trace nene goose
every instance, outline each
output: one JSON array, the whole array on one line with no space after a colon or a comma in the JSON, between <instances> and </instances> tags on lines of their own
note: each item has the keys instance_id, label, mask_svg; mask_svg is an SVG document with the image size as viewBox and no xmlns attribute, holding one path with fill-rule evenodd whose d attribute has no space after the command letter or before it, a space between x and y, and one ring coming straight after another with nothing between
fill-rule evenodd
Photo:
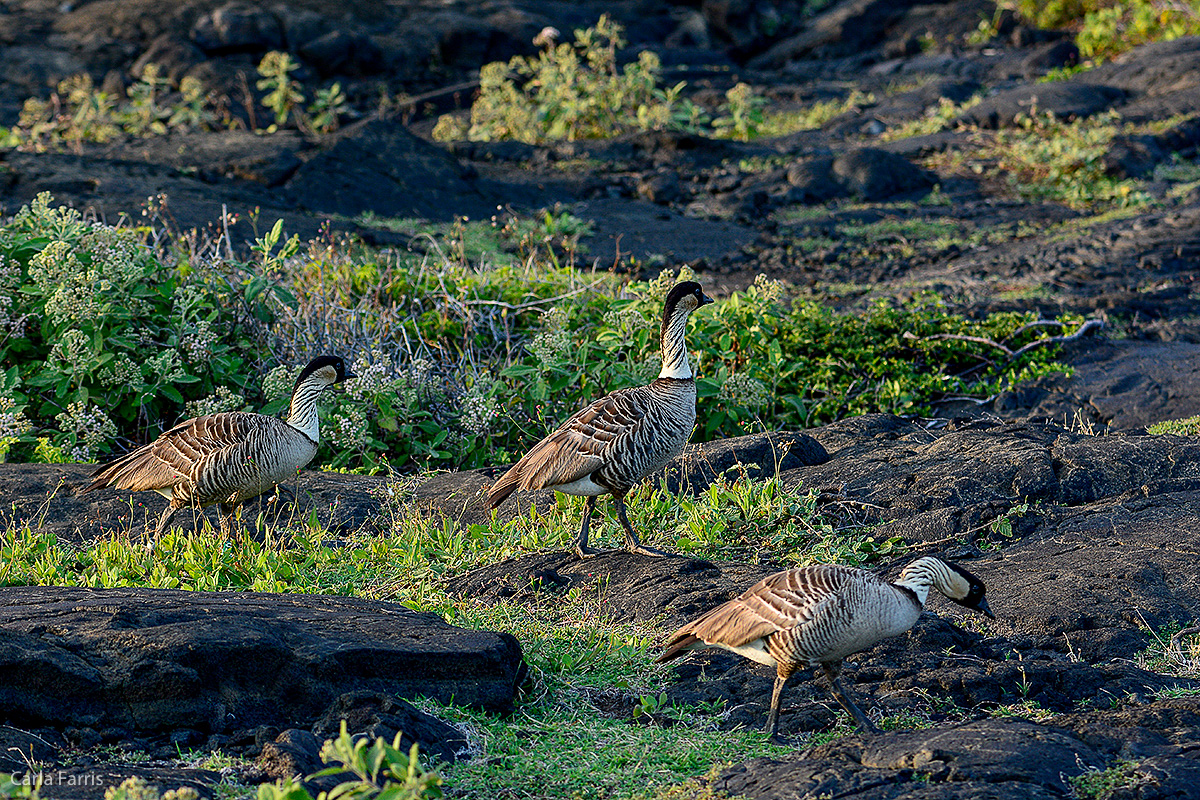
<instances>
[{"instance_id":1,"label":"nene goose","mask_svg":"<svg viewBox=\"0 0 1200 800\"><path fill-rule=\"evenodd\" d=\"M309 363L295 382L287 422L265 415L243 412L224 412L192 418L163 433L153 442L99 468L92 475L92 481L80 494L103 488L134 491L155 490L170 501L146 547L151 550L176 514L187 506L203 508L218 503L221 534L229 535L233 515L240 503L257 496L295 474L315 456L319 442L318 396L325 387L354 377L340 357L320 356Z\"/></svg>"},{"instance_id":2,"label":"nene goose","mask_svg":"<svg viewBox=\"0 0 1200 800\"><path fill-rule=\"evenodd\" d=\"M780 572L763 579L738 597L710 611L677 630L657 662L669 661L689 650L711 647L723 648L777 669L766 730L776 740L781 697L788 680L799 668L820 666L829 680L831 694L863 730L874 732L875 728L849 696L838 680L843 658L911 628L921 614L931 585L954 602L992 617L984 596L985 584L962 568L933 557L923 557L909 564L894 583L888 583L867 570L831 565L815 565Z\"/></svg>"},{"instance_id":3,"label":"nene goose","mask_svg":"<svg viewBox=\"0 0 1200 800\"><path fill-rule=\"evenodd\" d=\"M692 312L713 300L704 294L699 283L688 281L677 284L667 295L661 326L662 367L658 378L648 385L617 390L583 408L531 449L490 488L486 508L494 509L516 490L551 489L588 498L574 551L583 559L602 552L588 546L589 522L598 496L611 493L625 536L625 548L631 552L663 557L667 553L642 546L627 517L623 498L635 485L679 455L692 432L696 418L696 388L685 343L686 321Z\"/></svg>"}]
</instances>

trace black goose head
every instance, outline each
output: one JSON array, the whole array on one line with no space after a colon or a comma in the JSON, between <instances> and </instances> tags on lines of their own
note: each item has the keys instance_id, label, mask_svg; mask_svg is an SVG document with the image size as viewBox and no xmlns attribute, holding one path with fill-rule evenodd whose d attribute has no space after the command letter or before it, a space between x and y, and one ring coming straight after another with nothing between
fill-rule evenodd
<instances>
[{"instance_id":1,"label":"black goose head","mask_svg":"<svg viewBox=\"0 0 1200 800\"><path fill-rule=\"evenodd\" d=\"M308 379L316 374L328 384L340 383L356 377L347 367L343 358L339 356L323 355L315 358L303 369L296 381L297 388Z\"/></svg>"},{"instance_id":2,"label":"black goose head","mask_svg":"<svg viewBox=\"0 0 1200 800\"><path fill-rule=\"evenodd\" d=\"M678 308L684 308L689 313L704 305L714 302L712 298L705 295L700 284L694 281L684 281L673 287L666 297L661 331L666 332L670 320Z\"/></svg>"},{"instance_id":3,"label":"black goose head","mask_svg":"<svg viewBox=\"0 0 1200 800\"><path fill-rule=\"evenodd\" d=\"M949 597L953 602L980 612L990 618L994 618L986 601L985 594L986 588L982 581L968 571L957 565L949 562L945 562L947 566L963 578L967 582L968 590L962 597Z\"/></svg>"}]
</instances>

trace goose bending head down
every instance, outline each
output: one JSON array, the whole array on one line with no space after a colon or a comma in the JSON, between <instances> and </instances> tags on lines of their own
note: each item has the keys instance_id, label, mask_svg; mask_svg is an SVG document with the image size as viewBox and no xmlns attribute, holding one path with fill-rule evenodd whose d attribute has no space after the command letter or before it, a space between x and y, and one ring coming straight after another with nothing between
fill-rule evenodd
<instances>
[{"instance_id":1,"label":"goose bending head down","mask_svg":"<svg viewBox=\"0 0 1200 800\"><path fill-rule=\"evenodd\" d=\"M587 498L575 549L581 559L601 552L588 546L589 526L597 495L611 494L626 538L624 547L631 552L660 556L666 553L643 546L627 518L624 499L633 487L677 457L690 437L696 421L696 388L685 342L687 319L693 311L712 301L696 282L684 281L672 288L666 298L661 327L662 368L658 378L648 385L617 390L587 405L541 441L490 487L486 507L493 510L516 490L551 489Z\"/></svg>"},{"instance_id":2,"label":"goose bending head down","mask_svg":"<svg viewBox=\"0 0 1200 800\"><path fill-rule=\"evenodd\" d=\"M221 534L229 534L236 507L297 474L316 454L319 444L318 396L327 387L354 377L341 357L324 355L312 360L300 374L295 384L286 421L260 414L243 412L223 412L189 419L162 434L154 441L98 468L81 494L104 488L134 491L153 490L170 500L147 546L152 549L175 515L183 508L219 505Z\"/></svg>"},{"instance_id":3,"label":"goose bending head down","mask_svg":"<svg viewBox=\"0 0 1200 800\"><path fill-rule=\"evenodd\" d=\"M800 668L821 667L829 681L831 694L863 730L876 730L838 680L843 658L910 629L921 614L931 586L956 603L990 616L983 583L963 568L934 557L923 557L909 564L896 581L890 583L865 570L833 565L815 565L779 572L764 579L737 597L676 630L657 662L666 662L690 650L711 647L723 648L777 669L766 729L773 739L777 737L781 695L790 677Z\"/></svg>"}]
</instances>

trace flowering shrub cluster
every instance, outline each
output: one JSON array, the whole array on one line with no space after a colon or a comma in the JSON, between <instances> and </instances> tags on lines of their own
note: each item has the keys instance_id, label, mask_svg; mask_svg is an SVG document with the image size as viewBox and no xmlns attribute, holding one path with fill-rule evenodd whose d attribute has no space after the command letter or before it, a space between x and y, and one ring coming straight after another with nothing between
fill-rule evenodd
<instances>
[{"instance_id":1,"label":"flowering shrub cluster","mask_svg":"<svg viewBox=\"0 0 1200 800\"><path fill-rule=\"evenodd\" d=\"M39 435L71 459L89 461L114 451L114 440L144 441L175 421L184 412L222 410L233 407L241 392L245 362L239 352L254 332L243 329L228 302L229 284L204 269L189 268L187 278L180 269L166 266L133 232L90 221L73 209L55 207L44 193L0 228L0 297L0 402L13 418L0 434L8 458L31 458Z\"/></svg>"},{"instance_id":2,"label":"flowering shrub cluster","mask_svg":"<svg viewBox=\"0 0 1200 800\"><path fill-rule=\"evenodd\" d=\"M159 257L133 231L96 224L42 196L0 227L0 283L9 289L0 322L0 459L96 460L145 442L186 417L231 410L285 414L296 376L307 360L324 351L347 357L357 378L322 394L322 450L316 463L367 470L481 466L513 458L586 403L612 390L648 382L659 370L659 324L664 296L677 281L694 277L687 268L621 286L617 276L581 273L528 258L528 263L472 266L450 256L401 258L291 241L279 252L280 226L253 249L263 258L260 269L236 262ZM840 313L811 301L790 301L781 283L763 279L693 316L688 340L697 373L701 440L753 430L803 427L873 410L922 415L943 395L990 395L1007 382L1058 369L1051 347L1032 348L1017 359L999 360L993 340L1013 352L1046 329L1024 314L997 314L976 323L950 314L932 298L901 308L881 304L862 314Z\"/></svg>"}]
</instances>

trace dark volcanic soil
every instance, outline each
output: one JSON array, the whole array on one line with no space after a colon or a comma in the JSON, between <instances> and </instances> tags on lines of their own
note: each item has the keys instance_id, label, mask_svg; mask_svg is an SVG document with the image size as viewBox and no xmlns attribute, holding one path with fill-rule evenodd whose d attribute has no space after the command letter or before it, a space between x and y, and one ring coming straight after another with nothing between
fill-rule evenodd
<instances>
[{"instance_id":1,"label":"dark volcanic soil","mask_svg":"<svg viewBox=\"0 0 1200 800\"><path fill-rule=\"evenodd\" d=\"M1198 797L1200 708L1193 651L1190 678L1151 673L1138 656L1169 631L1199 618L1200 447L1187 438L1145 435L1147 424L1200 413L1200 312L1194 287L1200 250L1200 191L1170 174L1194 170L1200 144L1200 39L1146 46L1064 81L1037 81L1078 58L1066 34L1032 30L1003 15L999 37L968 45L967 35L996 12L993 3L842 0L807 18L791 2L549 1L422 2L276 3L9 0L0 7L0 126L14 124L23 101L84 70L110 89L126 85L152 60L174 78L194 74L230 97L233 114L248 118L240 87L264 51L286 47L301 63L306 88L340 81L361 115L332 137L231 130L87 145L79 153L0 152L0 204L10 213L42 191L108 219L139 218L149 197L163 194L178 229L213 226L224 209L243 216L231 231L236 243L254 236L245 216L252 208L306 238L327 222L377 245L404 245L403 237L354 218L490 216L498 206L529 212L559 203L595 224L588 255L601 269L690 265L719 294L766 273L843 306L936 290L958 311L1074 312L1107 323L1100 335L1073 343L1066 354L1076 372L1016 388L982 405L948 405L928 424L877 415L844 421L796 439L796 460L781 465L787 486L819 492L823 511L879 525L873 535L903 537L910 554L879 566L890 575L914 554L934 553L964 561L987 582L996 621L969 620L938 598L914 630L855 658L845 674L865 706L931 723L933 727L845 738L788 758L734 765L717 777L713 788L748 797L1065 797L1073 776L1118 765L1126 779L1111 797ZM793 109L860 91L874 96L816 129L745 144L663 132L553 145L429 141L435 115L468 103L480 64L533 50L531 38L547 24L565 31L593 23L604 12L625 23L632 48L660 52L670 80L687 79L698 101L714 104L739 79ZM1 718L0 742L59 770L59 797L103 797L103 786L134 773L211 792L217 773L194 769L79 763L67 755L105 743L162 757L183 746L265 755L251 782L311 770L317 741L341 714L378 733L418 724L401 701L381 690L337 699L322 719L284 707L258 727L240 726L217 709L185 730L142 729L135 718L115 724ZM615 618L645 620L663 632L775 570L771 552L748 564L608 555L583 566L563 553L535 553L455 579L462 596L534 600L562 585L601 586ZM1129 121L1162 123L1154 135L1117 137L1102 159L1110 175L1145 178L1152 203L1105 217L1017 196L1006 182L973 170L983 130L1003 128L1034 106L1069 120L1113 111ZM89 466L1 465L1 522L44 528L73 543L141 527L162 509L160 497L73 496ZM761 726L772 679L768 671L728 653L690 656L663 672L664 692L679 702L725 700L721 726ZM332 530L372 527L379 480L307 472L294 487L300 502L263 500L267 515L317 513ZM26 675L23 655L57 675L60 639L52 619L0 623L6 675ZM416 492L429 507L469 520L494 469L431 479ZM780 718L786 734L827 730L837 717L827 694L814 681L797 680ZM702 488L725 458L774 465L765 442L710 444L676 469L690 489ZM171 655L131 653L123 692L144 668L177 690L195 669L184 645ZM901 139L888 132L980 91L985 97L950 131ZM112 607L105 636L154 626L153 614L136 616ZM867 238L854 232L878 222L923 223L930 232ZM377 114L379 92L418 98L401 116ZM425 720L430 746L456 751L435 720ZM628 717L636 700L616 690L603 703ZM60 673L104 681L75 661ZM989 533L1002 516L1011 521L1011 538ZM996 712L1025 700L1024 720Z\"/></svg>"}]
</instances>

